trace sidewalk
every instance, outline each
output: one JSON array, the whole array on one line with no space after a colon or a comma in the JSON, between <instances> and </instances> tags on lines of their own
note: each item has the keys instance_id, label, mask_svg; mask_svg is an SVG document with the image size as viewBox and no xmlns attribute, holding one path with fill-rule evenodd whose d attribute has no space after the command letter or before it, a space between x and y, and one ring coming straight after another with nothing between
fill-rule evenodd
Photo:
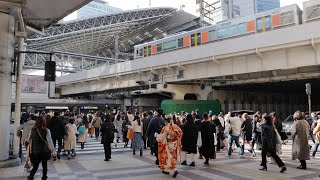
<instances>
[{"instance_id":1,"label":"sidewalk","mask_svg":"<svg viewBox=\"0 0 320 180\"><path fill-rule=\"evenodd\" d=\"M171 179L171 176L162 174L158 167L154 165L155 157L150 155L150 151L146 150L143 157L137 156L133 156L131 151L126 150L113 152L111 161L107 162L103 161L104 157L102 153L86 155L79 155L73 160L58 160L55 162L50 161L48 167L49 168L48 175L49 179L55 180L78 179L88 180L101 179L135 179L144 180ZM217 159L210 161L210 166L205 166L202 160L196 159L196 167L183 166L179 165L178 169L180 173L176 179L201 179L205 180L214 179L241 179L245 180L254 179L270 179L274 180L295 179L319 179L320 169L320 159L318 154L316 159L308 160L308 170L299 170L295 168L299 165L298 160L294 161L290 160L291 156L291 144L283 146L283 153L281 157L284 161L287 167L288 171L283 174L279 173L279 169L276 165L268 164L268 172L262 172L258 170L260 165L261 157L259 152L254 159L246 150L246 157L243 159L239 157L235 151L230 158L224 157L227 151L217 152ZM16 179L18 180L25 179L29 175L21 166L12 168L0 169L0 180L8 179L9 180ZM39 169L35 179L40 179L42 173Z\"/></svg>"}]
</instances>

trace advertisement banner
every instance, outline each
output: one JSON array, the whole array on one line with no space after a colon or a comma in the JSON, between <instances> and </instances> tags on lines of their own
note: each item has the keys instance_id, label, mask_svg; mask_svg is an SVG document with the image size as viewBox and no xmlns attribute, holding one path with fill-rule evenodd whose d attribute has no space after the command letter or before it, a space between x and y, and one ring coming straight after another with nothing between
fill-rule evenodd
<instances>
[{"instance_id":1,"label":"advertisement banner","mask_svg":"<svg viewBox=\"0 0 320 180\"><path fill-rule=\"evenodd\" d=\"M47 86L48 88L47 82L44 81L44 77L42 76L23 75L22 75L22 93L47 93Z\"/></svg>"}]
</instances>

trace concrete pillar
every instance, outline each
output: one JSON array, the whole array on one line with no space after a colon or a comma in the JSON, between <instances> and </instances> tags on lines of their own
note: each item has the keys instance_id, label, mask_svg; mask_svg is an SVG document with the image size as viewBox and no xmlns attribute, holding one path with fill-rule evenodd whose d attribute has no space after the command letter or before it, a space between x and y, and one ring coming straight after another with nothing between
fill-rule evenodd
<instances>
[{"instance_id":1,"label":"concrete pillar","mask_svg":"<svg viewBox=\"0 0 320 180\"><path fill-rule=\"evenodd\" d=\"M12 62L14 51L14 36L13 32L14 24L14 17L6 13L0 12L0 86L0 144L0 161L9 159L9 134L10 134L9 130L11 114L11 109L12 87L12 81L11 77L12 67Z\"/></svg>"}]
</instances>

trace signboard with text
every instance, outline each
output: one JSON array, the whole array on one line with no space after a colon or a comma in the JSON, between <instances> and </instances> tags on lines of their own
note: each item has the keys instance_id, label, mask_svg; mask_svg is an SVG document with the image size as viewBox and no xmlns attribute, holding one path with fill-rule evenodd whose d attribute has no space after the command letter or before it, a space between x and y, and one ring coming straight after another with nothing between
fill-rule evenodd
<instances>
[{"instance_id":1,"label":"signboard with text","mask_svg":"<svg viewBox=\"0 0 320 180\"><path fill-rule=\"evenodd\" d=\"M21 92L24 93L47 93L47 82L45 82L43 76L38 76L26 75L22 75L22 87Z\"/></svg>"}]
</instances>

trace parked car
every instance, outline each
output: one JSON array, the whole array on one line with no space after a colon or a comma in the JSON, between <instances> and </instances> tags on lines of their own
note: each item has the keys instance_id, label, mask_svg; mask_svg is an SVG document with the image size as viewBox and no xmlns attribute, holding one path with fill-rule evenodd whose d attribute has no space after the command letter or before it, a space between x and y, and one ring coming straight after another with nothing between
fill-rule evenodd
<instances>
[{"instance_id":1,"label":"parked car","mask_svg":"<svg viewBox=\"0 0 320 180\"><path fill-rule=\"evenodd\" d=\"M283 129L284 132L289 135L291 134L290 129L294 121L293 116L294 115L289 115L286 119L282 121L282 125Z\"/></svg>"},{"instance_id":2,"label":"parked car","mask_svg":"<svg viewBox=\"0 0 320 180\"><path fill-rule=\"evenodd\" d=\"M294 115L289 115L287 118L282 121L283 131L287 133L286 134L290 135L292 133L289 131L294 121L293 116ZM315 116L319 118L320 115L320 111L316 111L314 113L317 115ZM304 113L306 114L306 115L307 120L310 116L309 117L309 112Z\"/></svg>"}]
</instances>

